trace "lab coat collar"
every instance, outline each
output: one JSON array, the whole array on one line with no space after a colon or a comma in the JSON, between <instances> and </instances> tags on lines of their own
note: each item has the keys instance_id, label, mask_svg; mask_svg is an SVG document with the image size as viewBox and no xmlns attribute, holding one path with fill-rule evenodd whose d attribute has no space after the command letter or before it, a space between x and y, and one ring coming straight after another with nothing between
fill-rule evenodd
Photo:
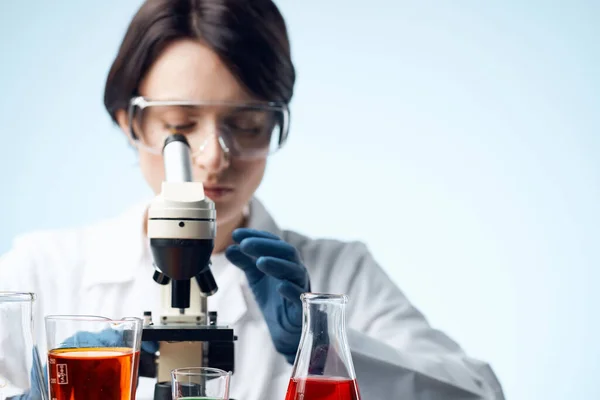
<instances>
[{"instance_id":1,"label":"lab coat collar","mask_svg":"<svg viewBox=\"0 0 600 400\"><path fill-rule=\"evenodd\" d=\"M280 237L282 236L282 232L272 217L268 212L262 203L257 198L253 198L250 203L250 214L248 220L247 226L253 229L265 231L272 233Z\"/></svg>"}]
</instances>

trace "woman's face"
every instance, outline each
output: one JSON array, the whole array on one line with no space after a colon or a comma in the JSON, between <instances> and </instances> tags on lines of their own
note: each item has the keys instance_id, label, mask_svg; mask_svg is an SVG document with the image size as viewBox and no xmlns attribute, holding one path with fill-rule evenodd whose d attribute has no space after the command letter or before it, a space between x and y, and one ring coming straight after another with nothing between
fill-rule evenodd
<instances>
[{"instance_id":1,"label":"woman's face","mask_svg":"<svg viewBox=\"0 0 600 400\"><path fill-rule=\"evenodd\" d=\"M151 67L139 88L140 95L153 100L184 100L244 103L256 101L238 82L225 65L214 52L200 42L189 40L180 40L169 45ZM214 201L217 209L218 225L240 218L244 208L258 187L264 174L266 162L265 158L243 160L226 154L218 138L220 116L218 109L208 108L202 112L201 125L194 129L202 131L201 151L195 148L199 143L190 143L193 151L192 164L194 180L203 182L206 195ZM164 177L163 158L158 155L139 149L139 161L142 172L146 180L156 194L160 192ZM123 111L118 117L122 129L128 134L127 117Z\"/></svg>"}]
</instances>

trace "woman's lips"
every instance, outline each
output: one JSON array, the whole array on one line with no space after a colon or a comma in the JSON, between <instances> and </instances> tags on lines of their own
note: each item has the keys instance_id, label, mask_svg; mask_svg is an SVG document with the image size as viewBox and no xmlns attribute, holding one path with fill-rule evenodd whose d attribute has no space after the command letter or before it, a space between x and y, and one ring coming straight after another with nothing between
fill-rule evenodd
<instances>
[{"instance_id":1,"label":"woman's lips","mask_svg":"<svg viewBox=\"0 0 600 400\"><path fill-rule=\"evenodd\" d=\"M224 197L232 193L234 188L222 186L204 186L204 192L206 196L213 200L216 200Z\"/></svg>"}]
</instances>

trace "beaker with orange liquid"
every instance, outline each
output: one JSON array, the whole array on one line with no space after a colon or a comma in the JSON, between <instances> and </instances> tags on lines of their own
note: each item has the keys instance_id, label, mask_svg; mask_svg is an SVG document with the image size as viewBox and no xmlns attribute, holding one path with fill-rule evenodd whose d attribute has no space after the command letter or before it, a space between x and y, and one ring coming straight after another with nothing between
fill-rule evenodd
<instances>
[{"instance_id":1,"label":"beaker with orange liquid","mask_svg":"<svg viewBox=\"0 0 600 400\"><path fill-rule=\"evenodd\" d=\"M48 346L48 375L51 400L135 400L143 323L140 318L128 318L121 320L114 320L93 316L47 316L45 320Z\"/></svg>"},{"instance_id":2,"label":"beaker with orange liquid","mask_svg":"<svg viewBox=\"0 0 600 400\"><path fill-rule=\"evenodd\" d=\"M346 333L345 307L348 301L347 295L306 293L301 296L303 307L303 328L301 338L285 400L360 400L360 396Z\"/></svg>"}]
</instances>

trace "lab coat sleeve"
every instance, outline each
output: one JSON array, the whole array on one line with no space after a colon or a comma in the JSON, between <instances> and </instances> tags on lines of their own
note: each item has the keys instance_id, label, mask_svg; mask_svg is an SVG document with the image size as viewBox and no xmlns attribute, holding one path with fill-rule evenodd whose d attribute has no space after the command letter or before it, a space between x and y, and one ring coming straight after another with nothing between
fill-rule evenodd
<instances>
[{"instance_id":1,"label":"lab coat sleeve","mask_svg":"<svg viewBox=\"0 0 600 400\"><path fill-rule=\"evenodd\" d=\"M364 244L358 243L351 246L337 258L341 268L348 270L348 265L355 265L356 269L350 274L346 273L341 283L348 288L347 292L350 298L348 339L360 390L364 400L390 399L425 400L441 399L448 400L503 400L504 396L499 382L489 365L466 355L459 345L442 332L430 326L423 315L412 305L400 290L389 278L374 259Z\"/></svg>"}]
</instances>

